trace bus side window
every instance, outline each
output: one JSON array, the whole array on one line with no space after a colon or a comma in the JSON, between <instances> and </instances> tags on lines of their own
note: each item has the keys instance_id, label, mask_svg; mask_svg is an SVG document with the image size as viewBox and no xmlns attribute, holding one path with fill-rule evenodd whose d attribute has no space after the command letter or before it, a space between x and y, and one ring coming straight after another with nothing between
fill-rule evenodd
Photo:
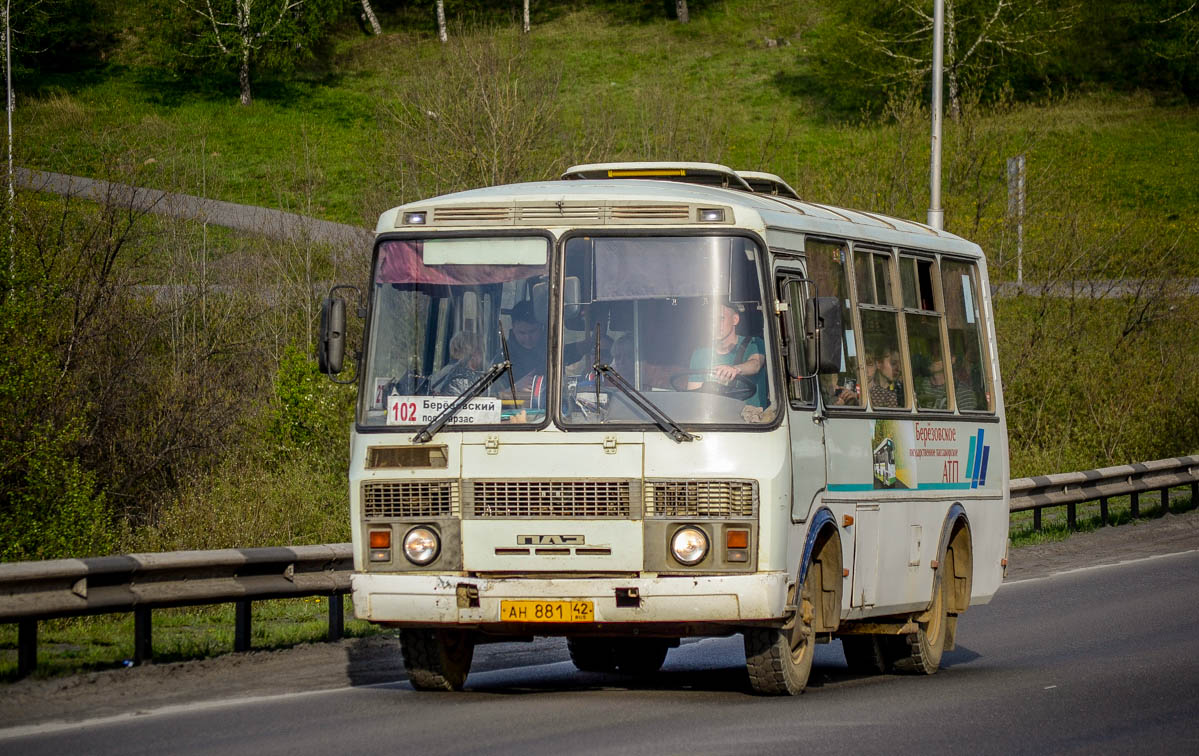
<instances>
[{"instance_id":1,"label":"bus side window","mask_svg":"<svg viewBox=\"0 0 1199 756\"><path fill-rule=\"evenodd\" d=\"M957 406L960 411L994 411L994 396L990 386L990 373L987 369L987 357L981 319L977 269L972 263L944 258L942 262L946 320Z\"/></svg>"},{"instance_id":2,"label":"bus side window","mask_svg":"<svg viewBox=\"0 0 1199 756\"><path fill-rule=\"evenodd\" d=\"M804 242L809 277L816 285L816 295L822 297L836 297L842 304L842 363L840 371L835 374L822 374L819 378L820 391L825 405L831 407L860 407L864 405L858 368L858 339L854 329L846 268L848 263L848 244L843 242L808 239Z\"/></svg>"},{"instance_id":3,"label":"bus side window","mask_svg":"<svg viewBox=\"0 0 1199 756\"><path fill-rule=\"evenodd\" d=\"M940 302L940 277L934 260L906 255L900 255L900 277L903 292L904 316L916 400L918 409L952 410L951 391L948 385L948 371L945 363L942 332L943 308Z\"/></svg>"},{"instance_id":4,"label":"bus side window","mask_svg":"<svg viewBox=\"0 0 1199 756\"><path fill-rule=\"evenodd\" d=\"M866 389L864 394L873 409L909 409L910 405L907 396L899 331L899 310L895 305L897 298L894 288L894 264L890 251L857 250L854 267L869 270L871 278L870 288L865 291L859 290L859 306L863 335L863 347L866 357ZM860 282L867 276L863 272L858 278Z\"/></svg>"}]
</instances>

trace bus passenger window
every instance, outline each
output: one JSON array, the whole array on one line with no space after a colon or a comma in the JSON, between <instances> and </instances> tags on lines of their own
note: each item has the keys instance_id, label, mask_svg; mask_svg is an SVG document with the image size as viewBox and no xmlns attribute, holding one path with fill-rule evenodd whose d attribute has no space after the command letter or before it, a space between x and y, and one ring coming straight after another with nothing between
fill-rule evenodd
<instances>
[{"instance_id":1,"label":"bus passenger window","mask_svg":"<svg viewBox=\"0 0 1199 756\"><path fill-rule=\"evenodd\" d=\"M854 329L846 269L848 253L848 244L841 242L810 239L805 242L805 248L809 277L816 285L816 296L835 296L842 304L842 364L839 373L821 375L819 381L822 398L827 407L858 407L864 405L858 369L858 343Z\"/></svg>"},{"instance_id":2,"label":"bus passenger window","mask_svg":"<svg viewBox=\"0 0 1199 756\"><path fill-rule=\"evenodd\" d=\"M898 314L892 311L862 308L861 314L864 346L867 356L867 372L866 385L871 407L875 409L905 409L909 407L904 386L903 363L900 350L897 320Z\"/></svg>"},{"instance_id":3,"label":"bus passenger window","mask_svg":"<svg viewBox=\"0 0 1199 756\"><path fill-rule=\"evenodd\" d=\"M989 377L978 295L977 271L972 263L942 259L946 320L957 408L962 411L994 411L994 404Z\"/></svg>"},{"instance_id":4,"label":"bus passenger window","mask_svg":"<svg viewBox=\"0 0 1199 756\"><path fill-rule=\"evenodd\" d=\"M917 407L921 409L952 410L948 388L942 336L942 314L939 305L938 278L935 260L900 255L900 265L908 352L911 363Z\"/></svg>"}]
</instances>

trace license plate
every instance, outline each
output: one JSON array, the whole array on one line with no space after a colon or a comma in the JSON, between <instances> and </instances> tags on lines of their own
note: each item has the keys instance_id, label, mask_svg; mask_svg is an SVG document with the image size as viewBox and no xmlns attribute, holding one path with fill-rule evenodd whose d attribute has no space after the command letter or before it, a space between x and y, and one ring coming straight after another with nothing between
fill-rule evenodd
<instances>
[{"instance_id":1,"label":"license plate","mask_svg":"<svg viewBox=\"0 0 1199 756\"><path fill-rule=\"evenodd\" d=\"M547 601L525 600L501 600L501 621L510 622L578 623L594 621L594 607L592 601L575 601L553 600Z\"/></svg>"}]
</instances>

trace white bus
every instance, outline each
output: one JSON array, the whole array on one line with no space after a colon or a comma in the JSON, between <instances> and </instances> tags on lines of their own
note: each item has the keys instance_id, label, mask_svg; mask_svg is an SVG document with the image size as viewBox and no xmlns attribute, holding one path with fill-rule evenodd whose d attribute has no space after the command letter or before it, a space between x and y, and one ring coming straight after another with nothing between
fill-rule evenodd
<instances>
[{"instance_id":1,"label":"white bus","mask_svg":"<svg viewBox=\"0 0 1199 756\"><path fill-rule=\"evenodd\" d=\"M418 689L461 689L477 643L566 636L572 661L580 670L637 674L654 673L681 637L743 634L750 685L762 694L798 694L806 685L816 644L839 638L853 671L934 673L954 640L958 614L993 597L1004 575L1008 523L1007 439L986 263L977 245L919 223L805 202L778 177L706 164L633 163L577 166L558 181L499 186L423 200L389 210L379 220L356 377L359 393L349 475L354 554L353 603L357 618L398 627L411 684ZM332 294L323 307L321 363L330 375L342 370L346 301Z\"/></svg>"}]
</instances>

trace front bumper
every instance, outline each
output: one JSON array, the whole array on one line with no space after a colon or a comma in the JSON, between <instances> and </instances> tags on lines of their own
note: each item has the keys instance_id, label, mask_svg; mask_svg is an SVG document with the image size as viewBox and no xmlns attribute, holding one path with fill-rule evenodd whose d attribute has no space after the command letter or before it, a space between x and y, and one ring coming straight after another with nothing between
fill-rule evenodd
<instances>
[{"instance_id":1,"label":"front bumper","mask_svg":"<svg viewBox=\"0 0 1199 756\"><path fill-rule=\"evenodd\" d=\"M675 624L731 624L777 620L784 615L787 586L786 573L774 572L731 576L687 576L644 578L493 578L446 575L380 574L356 573L351 577L355 617L368 621L422 626L489 625L503 626L500 617L500 601L505 599L586 600L593 601L595 622L586 625L593 628L602 624L670 623ZM633 588L640 599L635 606L617 605L617 590L626 593ZM462 599L467 591L473 596L469 602ZM477 601L472 598L477 589Z\"/></svg>"}]
</instances>

